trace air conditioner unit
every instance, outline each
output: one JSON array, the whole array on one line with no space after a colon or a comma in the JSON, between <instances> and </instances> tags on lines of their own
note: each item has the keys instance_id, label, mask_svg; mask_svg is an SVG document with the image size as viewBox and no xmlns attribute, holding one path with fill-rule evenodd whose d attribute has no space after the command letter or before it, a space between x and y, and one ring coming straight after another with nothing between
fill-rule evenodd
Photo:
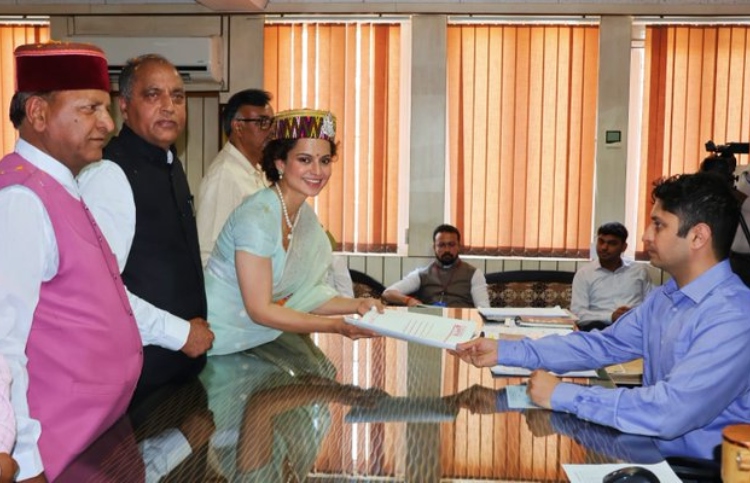
<instances>
[{"instance_id":1,"label":"air conditioner unit","mask_svg":"<svg viewBox=\"0 0 750 483\"><path fill-rule=\"evenodd\" d=\"M120 72L125 65L128 59L144 54L153 53L161 55L174 64L186 83L195 83L221 85L223 78L223 61L222 40L220 36L197 37L128 37L106 36L76 36L69 40L95 44L105 51L108 61L110 74L115 82Z\"/></svg>"}]
</instances>

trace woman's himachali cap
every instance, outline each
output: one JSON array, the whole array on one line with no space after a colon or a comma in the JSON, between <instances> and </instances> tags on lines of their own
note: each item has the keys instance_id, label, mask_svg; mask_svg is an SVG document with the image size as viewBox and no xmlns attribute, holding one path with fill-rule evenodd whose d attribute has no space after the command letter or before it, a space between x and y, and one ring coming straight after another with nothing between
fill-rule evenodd
<instances>
[{"instance_id":1,"label":"woman's himachali cap","mask_svg":"<svg viewBox=\"0 0 750 483\"><path fill-rule=\"evenodd\" d=\"M16 92L45 92L67 90L95 89L110 92L110 82L106 58L104 52L94 45L82 43L58 42L49 42L23 45L16 48L14 53L16 68Z\"/></svg>"},{"instance_id":2,"label":"woman's himachali cap","mask_svg":"<svg viewBox=\"0 0 750 483\"><path fill-rule=\"evenodd\" d=\"M336 120L334 115L329 111L306 109L294 110L283 111L277 114L274 119L276 122L276 139L296 139L305 138L320 139L334 141L336 128Z\"/></svg>"}]
</instances>

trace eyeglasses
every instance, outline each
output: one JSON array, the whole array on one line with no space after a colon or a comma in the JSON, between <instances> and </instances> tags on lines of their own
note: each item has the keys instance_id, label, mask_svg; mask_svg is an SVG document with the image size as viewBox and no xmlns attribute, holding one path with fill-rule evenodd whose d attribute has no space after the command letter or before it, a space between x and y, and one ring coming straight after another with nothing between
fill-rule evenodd
<instances>
[{"instance_id":1,"label":"eyeglasses","mask_svg":"<svg viewBox=\"0 0 750 483\"><path fill-rule=\"evenodd\" d=\"M275 124L275 119L270 117L263 116L256 118L235 118L234 120L241 122L252 122L257 123L259 128L262 130L268 130L271 126Z\"/></svg>"}]
</instances>

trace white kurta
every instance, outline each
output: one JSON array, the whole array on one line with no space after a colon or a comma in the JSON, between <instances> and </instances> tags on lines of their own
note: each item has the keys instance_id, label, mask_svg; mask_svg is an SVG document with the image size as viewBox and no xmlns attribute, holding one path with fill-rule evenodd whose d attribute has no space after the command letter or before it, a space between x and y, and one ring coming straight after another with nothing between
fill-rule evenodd
<instances>
[{"instance_id":1,"label":"white kurta","mask_svg":"<svg viewBox=\"0 0 750 483\"><path fill-rule=\"evenodd\" d=\"M214 248L217 239L227 219L233 210L248 196L268 186L264 173L257 167L252 165L248 159L235 147L228 141L214 159L201 183L198 196L197 225L202 264L204 268Z\"/></svg>"}]
</instances>

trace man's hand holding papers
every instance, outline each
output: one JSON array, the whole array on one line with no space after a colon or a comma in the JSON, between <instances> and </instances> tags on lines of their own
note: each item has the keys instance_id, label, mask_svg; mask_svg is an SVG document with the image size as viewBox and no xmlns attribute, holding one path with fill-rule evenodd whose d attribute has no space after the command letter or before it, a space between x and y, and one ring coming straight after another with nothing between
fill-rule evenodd
<instances>
[{"instance_id":1,"label":"man's hand holding papers","mask_svg":"<svg viewBox=\"0 0 750 483\"><path fill-rule=\"evenodd\" d=\"M489 367L497 365L498 355L498 342L497 340L484 337L480 337L466 342L457 344L454 353L464 361L479 367Z\"/></svg>"},{"instance_id":2,"label":"man's hand holding papers","mask_svg":"<svg viewBox=\"0 0 750 483\"><path fill-rule=\"evenodd\" d=\"M573 331L568 329L540 329L536 328L496 326L492 327L486 327L482 334L490 337L481 337L464 343L458 344L453 354L458 355L461 359L478 367L490 367L494 374L504 374L508 372L514 372L514 368L498 365L499 347L498 340L518 339L522 337L539 338L551 335L565 336ZM533 403L542 408L551 409L551 397L555 388L560 382L558 375L542 370L535 370L529 374L527 385L528 395ZM573 373L566 373L561 376L576 377L596 377L596 371L577 371ZM518 367L518 375L523 375L527 370Z\"/></svg>"},{"instance_id":3,"label":"man's hand holding papers","mask_svg":"<svg viewBox=\"0 0 750 483\"><path fill-rule=\"evenodd\" d=\"M473 364L479 367L492 367L497 365L498 355L498 340L517 340L525 337L536 338L542 337L548 335L563 335L573 332L569 329L549 328L545 329L537 328L531 328L512 326L485 325L482 333L483 337L463 343L457 345L456 349L453 353L466 362Z\"/></svg>"}]
</instances>

